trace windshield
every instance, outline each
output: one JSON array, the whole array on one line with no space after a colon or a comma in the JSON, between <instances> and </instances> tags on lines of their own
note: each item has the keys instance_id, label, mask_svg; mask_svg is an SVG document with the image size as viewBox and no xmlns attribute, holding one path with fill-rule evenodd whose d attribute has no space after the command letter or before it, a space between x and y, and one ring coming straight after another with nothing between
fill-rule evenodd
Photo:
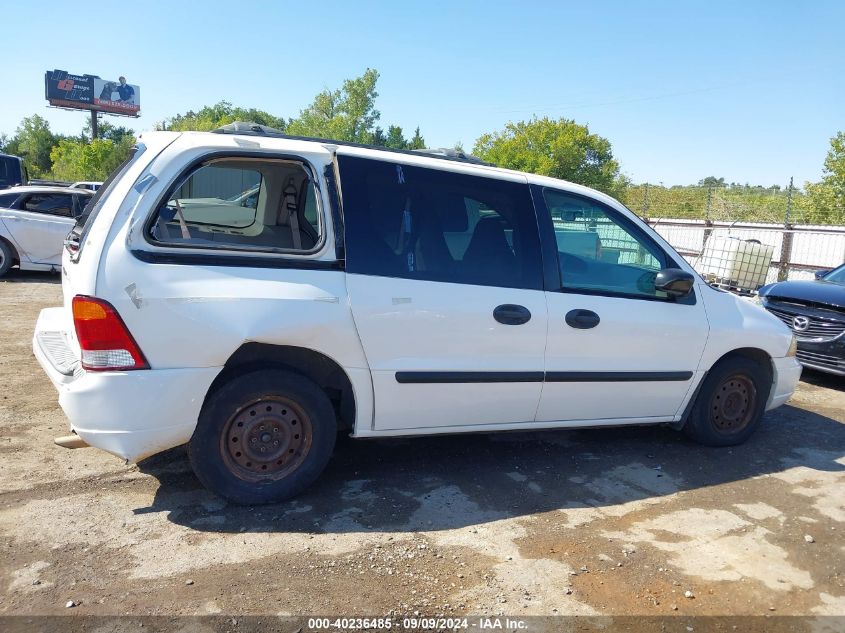
<instances>
[{"instance_id":1,"label":"windshield","mask_svg":"<svg viewBox=\"0 0 845 633\"><path fill-rule=\"evenodd\" d=\"M836 283L845 284L845 264L827 273L822 279L825 281Z\"/></svg>"}]
</instances>

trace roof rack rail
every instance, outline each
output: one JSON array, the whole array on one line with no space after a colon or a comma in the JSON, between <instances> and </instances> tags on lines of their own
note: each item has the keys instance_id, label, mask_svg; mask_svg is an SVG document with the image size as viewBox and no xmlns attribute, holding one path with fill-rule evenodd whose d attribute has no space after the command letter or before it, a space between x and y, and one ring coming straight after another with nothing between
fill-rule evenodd
<instances>
[{"instance_id":1,"label":"roof rack rail","mask_svg":"<svg viewBox=\"0 0 845 633\"><path fill-rule=\"evenodd\" d=\"M251 122L235 121L213 130L214 133L225 134L236 134L255 135L275 137L285 137L286 135L279 129Z\"/></svg>"},{"instance_id":2,"label":"roof rack rail","mask_svg":"<svg viewBox=\"0 0 845 633\"><path fill-rule=\"evenodd\" d=\"M492 165L478 157L464 152L465 151L452 148L425 148L423 149L417 149L412 151L432 157L444 158L485 165Z\"/></svg>"},{"instance_id":3,"label":"roof rack rail","mask_svg":"<svg viewBox=\"0 0 845 633\"><path fill-rule=\"evenodd\" d=\"M236 121L213 130L213 133L224 134L234 134L252 136L259 136L317 142L328 144L356 147L410 155L421 155L446 160L491 166L493 165L477 157L456 149L448 148L404 150L360 143L315 137L289 135L275 128L251 122Z\"/></svg>"}]
</instances>

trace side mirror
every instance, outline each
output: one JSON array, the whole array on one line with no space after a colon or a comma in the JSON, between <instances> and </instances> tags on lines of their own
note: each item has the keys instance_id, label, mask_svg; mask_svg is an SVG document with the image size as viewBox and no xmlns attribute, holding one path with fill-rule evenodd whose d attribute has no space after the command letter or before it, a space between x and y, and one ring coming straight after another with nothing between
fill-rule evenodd
<instances>
[{"instance_id":1,"label":"side mirror","mask_svg":"<svg viewBox=\"0 0 845 633\"><path fill-rule=\"evenodd\" d=\"M830 269L825 269L821 270L818 270L814 272L814 278L817 280L821 279L830 272Z\"/></svg>"},{"instance_id":2,"label":"side mirror","mask_svg":"<svg viewBox=\"0 0 845 633\"><path fill-rule=\"evenodd\" d=\"M658 272L655 279L655 290L666 292L669 296L682 297L688 295L692 289L694 282L694 276L686 271L675 268L667 268Z\"/></svg>"}]
</instances>

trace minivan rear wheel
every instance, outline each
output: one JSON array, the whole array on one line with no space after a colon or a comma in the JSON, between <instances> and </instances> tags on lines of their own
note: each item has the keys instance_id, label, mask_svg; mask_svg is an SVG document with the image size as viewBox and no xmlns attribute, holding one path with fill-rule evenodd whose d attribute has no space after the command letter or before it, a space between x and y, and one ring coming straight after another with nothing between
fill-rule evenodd
<instances>
[{"instance_id":1,"label":"minivan rear wheel","mask_svg":"<svg viewBox=\"0 0 845 633\"><path fill-rule=\"evenodd\" d=\"M764 369L755 361L742 357L734 357L723 360L711 369L703 383L684 429L688 436L701 443L713 446L730 446L743 443L755 432L761 422L770 387L770 381Z\"/></svg>"},{"instance_id":2,"label":"minivan rear wheel","mask_svg":"<svg viewBox=\"0 0 845 633\"><path fill-rule=\"evenodd\" d=\"M283 370L264 370L242 374L225 383L209 396L203 408L188 450L191 463L196 475L207 488L235 503L248 505L278 502L299 494L321 474L331 455L337 432L333 408L327 396L314 382L299 374Z\"/></svg>"}]
</instances>

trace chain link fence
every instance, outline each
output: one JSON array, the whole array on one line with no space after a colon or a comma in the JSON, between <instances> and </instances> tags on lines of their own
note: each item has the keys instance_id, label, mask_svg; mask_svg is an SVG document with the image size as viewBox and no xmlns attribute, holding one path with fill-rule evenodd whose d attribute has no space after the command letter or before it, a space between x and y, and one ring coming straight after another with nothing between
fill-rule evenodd
<instances>
[{"instance_id":1,"label":"chain link fence","mask_svg":"<svg viewBox=\"0 0 845 633\"><path fill-rule=\"evenodd\" d=\"M628 186L621 195L622 202L642 218L662 218L689 219L728 222L738 221L759 223L792 224L845 225L845 208L819 209L813 208L807 195L790 184L783 188L777 186L768 188L736 185L724 186L697 186L667 187L645 183L647 184Z\"/></svg>"},{"instance_id":2,"label":"chain link fence","mask_svg":"<svg viewBox=\"0 0 845 633\"><path fill-rule=\"evenodd\" d=\"M787 187L756 187L733 184L727 185L668 187L653 184L631 185L621 195L622 202L651 225L712 284L741 293L752 293L765 284L788 279L812 279L816 271L836 267L845 262L845 208L816 209L811 205L810 198L790 182Z\"/></svg>"}]
</instances>

